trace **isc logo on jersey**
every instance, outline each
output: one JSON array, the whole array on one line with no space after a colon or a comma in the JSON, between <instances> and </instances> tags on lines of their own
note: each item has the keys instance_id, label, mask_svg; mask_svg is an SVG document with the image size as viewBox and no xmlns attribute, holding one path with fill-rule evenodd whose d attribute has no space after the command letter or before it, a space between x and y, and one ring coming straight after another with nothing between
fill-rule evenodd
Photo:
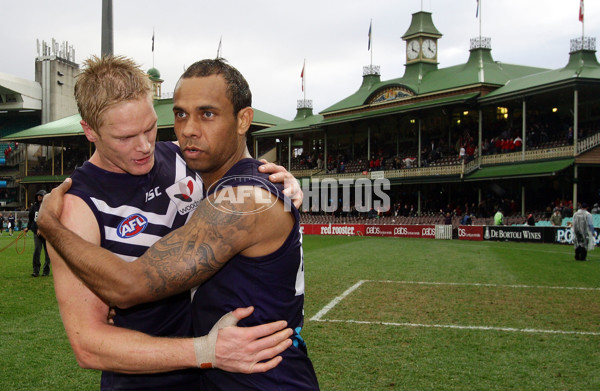
<instances>
[{"instance_id":1,"label":"isc logo on jersey","mask_svg":"<svg viewBox=\"0 0 600 391\"><path fill-rule=\"evenodd\" d=\"M148 224L148 221L146 217L140 214L133 214L124 219L117 227L117 235L121 238L130 238L135 236L139 234L145 230Z\"/></svg>"},{"instance_id":2,"label":"isc logo on jersey","mask_svg":"<svg viewBox=\"0 0 600 391\"><path fill-rule=\"evenodd\" d=\"M203 197L202 190L202 183L195 178L188 176L169 187L165 190L172 202L176 204L179 214L183 215L193 211L196 209Z\"/></svg>"}]
</instances>

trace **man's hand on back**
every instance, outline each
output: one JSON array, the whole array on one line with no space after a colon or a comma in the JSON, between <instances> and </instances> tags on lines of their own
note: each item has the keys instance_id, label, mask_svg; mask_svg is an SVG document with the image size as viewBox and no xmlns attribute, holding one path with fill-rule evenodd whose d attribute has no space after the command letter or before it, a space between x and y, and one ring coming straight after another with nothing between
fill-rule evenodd
<instances>
[{"instance_id":1,"label":"man's hand on back","mask_svg":"<svg viewBox=\"0 0 600 391\"><path fill-rule=\"evenodd\" d=\"M295 177L284 167L276 164L267 162L268 161L264 159L259 160L264 164L258 168L262 173L269 173L269 180L274 183L283 183L284 187L283 194L292 200L295 207L299 209L302 204L303 198L303 193L299 183Z\"/></svg>"},{"instance_id":2,"label":"man's hand on back","mask_svg":"<svg viewBox=\"0 0 600 391\"><path fill-rule=\"evenodd\" d=\"M38 227L43 237L45 232L51 230L53 225L59 222L62 213L64 196L71 186L71 179L67 178L65 181L51 191L51 192L44 196L38 215L37 222Z\"/></svg>"}]
</instances>

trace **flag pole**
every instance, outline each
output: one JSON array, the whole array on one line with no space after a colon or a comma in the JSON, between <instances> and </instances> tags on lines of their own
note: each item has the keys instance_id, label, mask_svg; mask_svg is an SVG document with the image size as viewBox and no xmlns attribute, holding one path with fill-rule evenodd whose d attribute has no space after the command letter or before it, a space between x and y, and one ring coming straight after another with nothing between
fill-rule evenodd
<instances>
[{"instance_id":1,"label":"flag pole","mask_svg":"<svg viewBox=\"0 0 600 391\"><path fill-rule=\"evenodd\" d=\"M584 35L584 19L585 21L584 14L584 0L581 0L580 7L580 14L582 25L582 46L583 48Z\"/></svg>"},{"instance_id":2,"label":"flag pole","mask_svg":"<svg viewBox=\"0 0 600 391\"><path fill-rule=\"evenodd\" d=\"M482 1L484 0L478 0L479 12L479 40L481 43L482 33Z\"/></svg>"},{"instance_id":3,"label":"flag pole","mask_svg":"<svg viewBox=\"0 0 600 391\"><path fill-rule=\"evenodd\" d=\"M303 67L301 73L301 79L302 89L304 97L304 104L306 100L306 96L305 79L305 64L306 62L304 58Z\"/></svg>"},{"instance_id":4,"label":"flag pole","mask_svg":"<svg viewBox=\"0 0 600 391\"><path fill-rule=\"evenodd\" d=\"M154 27L153 27L152 44L152 55L153 59L152 60L152 67L154 67L154 46L155 34Z\"/></svg>"},{"instance_id":5,"label":"flag pole","mask_svg":"<svg viewBox=\"0 0 600 391\"><path fill-rule=\"evenodd\" d=\"M372 20L371 18L368 34L368 49L370 52L371 62L370 67L372 70L373 59L372 40Z\"/></svg>"}]
</instances>

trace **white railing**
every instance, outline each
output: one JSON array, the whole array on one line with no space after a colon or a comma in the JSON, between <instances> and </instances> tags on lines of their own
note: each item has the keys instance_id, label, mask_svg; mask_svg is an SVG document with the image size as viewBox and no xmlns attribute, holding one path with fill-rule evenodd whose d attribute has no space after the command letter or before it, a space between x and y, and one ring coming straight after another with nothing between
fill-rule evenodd
<instances>
[{"instance_id":1,"label":"white railing","mask_svg":"<svg viewBox=\"0 0 600 391\"><path fill-rule=\"evenodd\" d=\"M517 152L498 154L482 156L481 165L490 165L539 160L550 159L565 157L573 157L573 146L562 146L564 147L559 147L544 149L540 149L525 151L525 155L523 152Z\"/></svg>"},{"instance_id":2,"label":"white railing","mask_svg":"<svg viewBox=\"0 0 600 391\"><path fill-rule=\"evenodd\" d=\"M464 175L467 175L474 171L475 171L480 168L480 163L479 165L478 159L475 159L464 165L464 169L463 171Z\"/></svg>"},{"instance_id":3,"label":"white railing","mask_svg":"<svg viewBox=\"0 0 600 391\"><path fill-rule=\"evenodd\" d=\"M577 154L580 154L600 144L600 133L597 133L580 141L578 141Z\"/></svg>"},{"instance_id":4,"label":"white railing","mask_svg":"<svg viewBox=\"0 0 600 391\"><path fill-rule=\"evenodd\" d=\"M291 170L291 171L296 178L298 178L314 176L318 173L324 170L322 169L304 169L300 170Z\"/></svg>"}]
</instances>

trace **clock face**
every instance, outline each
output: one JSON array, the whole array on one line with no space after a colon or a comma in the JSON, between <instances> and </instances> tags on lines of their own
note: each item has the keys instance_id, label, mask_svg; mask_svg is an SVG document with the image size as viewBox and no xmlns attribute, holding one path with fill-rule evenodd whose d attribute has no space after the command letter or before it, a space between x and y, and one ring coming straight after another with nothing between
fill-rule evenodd
<instances>
[{"instance_id":1,"label":"clock face","mask_svg":"<svg viewBox=\"0 0 600 391\"><path fill-rule=\"evenodd\" d=\"M418 41L414 40L407 43L407 58L410 60L415 59L419 55L420 49L420 45Z\"/></svg>"},{"instance_id":2,"label":"clock face","mask_svg":"<svg viewBox=\"0 0 600 391\"><path fill-rule=\"evenodd\" d=\"M423 41L423 44L422 49L424 57L431 59L435 57L437 52L437 46L435 41L431 39L427 39Z\"/></svg>"}]
</instances>

